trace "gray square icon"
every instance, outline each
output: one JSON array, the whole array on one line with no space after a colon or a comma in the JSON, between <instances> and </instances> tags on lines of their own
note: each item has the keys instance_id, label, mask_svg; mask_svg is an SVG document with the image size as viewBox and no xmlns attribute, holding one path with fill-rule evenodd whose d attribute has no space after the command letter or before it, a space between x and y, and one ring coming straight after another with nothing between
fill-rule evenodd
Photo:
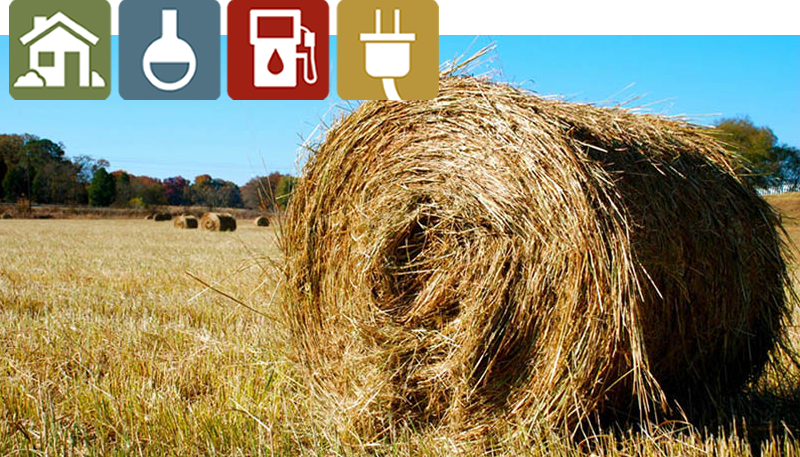
<instances>
[{"instance_id":1,"label":"gray square icon","mask_svg":"<svg viewBox=\"0 0 800 457\"><path fill-rule=\"evenodd\" d=\"M220 6L216 0L123 0L119 8L119 87L121 98L128 100L216 100L220 94Z\"/></svg>"}]
</instances>

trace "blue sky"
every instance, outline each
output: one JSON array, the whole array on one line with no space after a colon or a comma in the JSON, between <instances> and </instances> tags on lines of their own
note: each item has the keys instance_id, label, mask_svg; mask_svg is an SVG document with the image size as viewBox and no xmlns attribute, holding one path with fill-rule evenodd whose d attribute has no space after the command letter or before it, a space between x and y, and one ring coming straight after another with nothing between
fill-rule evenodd
<instances>
[{"instance_id":1,"label":"blue sky","mask_svg":"<svg viewBox=\"0 0 800 457\"><path fill-rule=\"evenodd\" d=\"M440 42L441 62L495 41L498 50L477 72L494 71L495 79L516 83L541 94L560 94L573 101L599 102L610 99L620 101L643 95L634 105L668 100L648 108L654 112L665 114L711 115L696 119L701 123L709 123L721 116L749 115L757 124L770 126L782 142L800 147L800 37L580 37L500 36L490 37L442 36ZM253 176L275 170L295 174L298 144L343 103L335 95L335 68L332 72L331 96L325 101L232 101L226 95L225 67L223 63L222 95L218 101L124 101L117 94L117 74L113 75L111 98L105 101L14 101L5 89L0 93L0 133L30 133L66 143L68 155L89 155L111 161L111 168L163 178L180 174L190 179L204 172L242 185ZM8 58L0 56L0 86L8 87ZM6 54L9 36L0 36L0 49ZM335 40L332 36L332 62L335 62ZM226 44L223 40L223 61Z\"/></svg>"}]
</instances>

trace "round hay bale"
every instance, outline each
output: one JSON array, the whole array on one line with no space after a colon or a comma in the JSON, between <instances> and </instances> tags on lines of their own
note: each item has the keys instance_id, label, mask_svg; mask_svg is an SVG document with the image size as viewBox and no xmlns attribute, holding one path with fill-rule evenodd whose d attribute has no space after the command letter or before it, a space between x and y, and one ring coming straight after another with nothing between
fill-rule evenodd
<instances>
[{"instance_id":1,"label":"round hay bale","mask_svg":"<svg viewBox=\"0 0 800 457\"><path fill-rule=\"evenodd\" d=\"M153 216L153 220L157 222L167 221L172 220L173 216L169 213L157 213Z\"/></svg>"},{"instance_id":2,"label":"round hay bale","mask_svg":"<svg viewBox=\"0 0 800 457\"><path fill-rule=\"evenodd\" d=\"M7 213L3 213L0 217L0 218L5 220L9 219L13 219L13 216L11 214Z\"/></svg>"},{"instance_id":3,"label":"round hay bale","mask_svg":"<svg viewBox=\"0 0 800 457\"><path fill-rule=\"evenodd\" d=\"M209 231L235 231L237 227L236 220L232 215L225 213L219 213L207 212L202 215L200 223L203 229Z\"/></svg>"},{"instance_id":4,"label":"round hay bale","mask_svg":"<svg viewBox=\"0 0 800 457\"><path fill-rule=\"evenodd\" d=\"M475 432L509 422L526 425L548 422L573 431L587 419L609 415L645 417L671 410L676 401L686 408L708 403L740 388L760 373L782 335L789 308L787 271L776 212L736 175L725 150L701 127L660 117L542 98L508 86L465 77L443 79L435 101L366 102L332 128L307 163L290 203L281 245L286 259L283 314L293 335L292 342L321 401L361 433L372 436L403 420Z\"/></svg>"},{"instance_id":5,"label":"round hay bale","mask_svg":"<svg viewBox=\"0 0 800 457\"><path fill-rule=\"evenodd\" d=\"M147 220L153 220L154 218L154 214L150 213L152 214L147 214L144 219Z\"/></svg>"},{"instance_id":6,"label":"round hay bale","mask_svg":"<svg viewBox=\"0 0 800 457\"><path fill-rule=\"evenodd\" d=\"M184 229L197 229L199 224L198 220L195 216L191 215L183 214L174 219L173 223L175 228Z\"/></svg>"},{"instance_id":7,"label":"round hay bale","mask_svg":"<svg viewBox=\"0 0 800 457\"><path fill-rule=\"evenodd\" d=\"M254 220L254 225L258 227L269 227L270 223L269 218L265 216L260 216Z\"/></svg>"}]
</instances>

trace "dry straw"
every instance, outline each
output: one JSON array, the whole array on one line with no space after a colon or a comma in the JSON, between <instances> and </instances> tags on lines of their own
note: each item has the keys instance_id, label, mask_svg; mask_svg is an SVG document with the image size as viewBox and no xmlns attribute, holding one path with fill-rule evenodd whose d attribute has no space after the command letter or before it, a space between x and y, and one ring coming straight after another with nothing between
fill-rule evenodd
<instances>
[{"instance_id":1,"label":"dry straw","mask_svg":"<svg viewBox=\"0 0 800 457\"><path fill-rule=\"evenodd\" d=\"M333 127L309 159L291 201L281 242L286 261L284 311L300 361L308 368L309 382L327 414L368 439L382 436L401 422L454 429L469 435L510 423L521 425L550 423L571 434L596 417L653 417L679 403L684 407L712 404L758 376L781 340L789 306L787 272L778 218L772 208L737 177L726 152L703 128L677 120L543 98L509 86L471 77L445 77L434 101L366 102Z\"/></svg>"},{"instance_id":2,"label":"dry straw","mask_svg":"<svg viewBox=\"0 0 800 457\"><path fill-rule=\"evenodd\" d=\"M258 227L269 227L270 223L268 218L265 216L260 216L254 220L254 225Z\"/></svg>"},{"instance_id":3,"label":"dry straw","mask_svg":"<svg viewBox=\"0 0 800 457\"><path fill-rule=\"evenodd\" d=\"M232 215L225 213L219 213L207 212L202 215L200 223L203 229L209 231L235 231L237 227L236 220Z\"/></svg>"},{"instance_id":4,"label":"dry straw","mask_svg":"<svg viewBox=\"0 0 800 457\"><path fill-rule=\"evenodd\" d=\"M197 218L192 215L184 214L176 218L173 223L175 228L184 229L197 229L199 224Z\"/></svg>"}]
</instances>

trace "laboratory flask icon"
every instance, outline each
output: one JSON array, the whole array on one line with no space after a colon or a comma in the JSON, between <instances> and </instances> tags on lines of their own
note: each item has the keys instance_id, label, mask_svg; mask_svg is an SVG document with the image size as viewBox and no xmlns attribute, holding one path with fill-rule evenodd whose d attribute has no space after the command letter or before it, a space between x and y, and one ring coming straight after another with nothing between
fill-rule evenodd
<instances>
[{"instance_id":1,"label":"laboratory flask icon","mask_svg":"<svg viewBox=\"0 0 800 457\"><path fill-rule=\"evenodd\" d=\"M122 0L119 11L119 29L120 95L127 100L213 100L218 98L220 93L220 6L216 0Z\"/></svg>"},{"instance_id":2,"label":"laboratory flask icon","mask_svg":"<svg viewBox=\"0 0 800 457\"><path fill-rule=\"evenodd\" d=\"M179 90L187 86L194 77L197 66L197 60L196 55L192 47L178 36L178 11L173 9L163 9L162 14L162 35L146 49L143 59L143 70L148 81L160 90L169 91ZM156 74L161 72L183 74L177 81L166 82Z\"/></svg>"}]
</instances>

